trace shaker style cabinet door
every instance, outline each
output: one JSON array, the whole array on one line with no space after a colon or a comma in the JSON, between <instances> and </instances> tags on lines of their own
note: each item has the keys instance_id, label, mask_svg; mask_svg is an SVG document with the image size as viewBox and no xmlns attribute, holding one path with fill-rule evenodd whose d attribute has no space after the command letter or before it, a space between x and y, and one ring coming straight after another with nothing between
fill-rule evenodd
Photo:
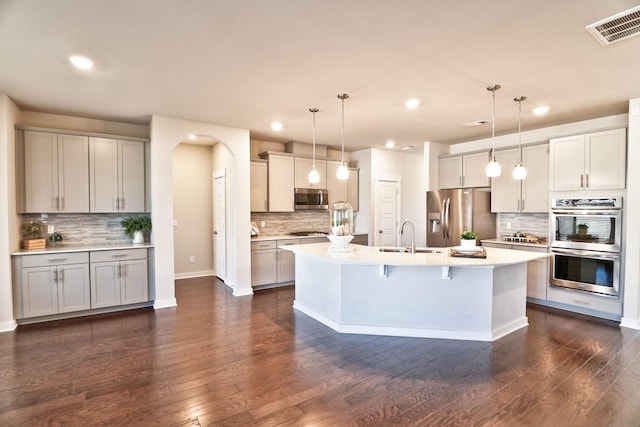
<instances>
[{"instance_id":1,"label":"shaker style cabinet door","mask_svg":"<svg viewBox=\"0 0 640 427\"><path fill-rule=\"evenodd\" d=\"M308 188L327 189L327 161L316 159L316 170L318 171L320 179L318 183L310 184L308 178L313 166L313 159L307 158L295 157L295 163L294 167L295 171L295 188Z\"/></svg>"},{"instance_id":2,"label":"shaker style cabinet door","mask_svg":"<svg viewBox=\"0 0 640 427\"><path fill-rule=\"evenodd\" d=\"M268 162L268 203L270 212L294 212L294 158L290 156L269 155Z\"/></svg>"},{"instance_id":3,"label":"shaker style cabinet door","mask_svg":"<svg viewBox=\"0 0 640 427\"><path fill-rule=\"evenodd\" d=\"M267 181L267 162L250 161L250 190L251 212L266 212L268 208L267 201L268 186Z\"/></svg>"},{"instance_id":4,"label":"shaker style cabinet door","mask_svg":"<svg viewBox=\"0 0 640 427\"><path fill-rule=\"evenodd\" d=\"M24 211L33 213L66 212L80 213L89 211L89 178L88 155L88 138L84 136L60 134L34 131L24 131L24 179L25 189L24 200L25 204Z\"/></svg>"},{"instance_id":5,"label":"shaker style cabinet door","mask_svg":"<svg viewBox=\"0 0 640 427\"><path fill-rule=\"evenodd\" d=\"M512 179L511 169L506 167L509 165L514 166L520 159L520 149L511 149L509 150L501 150L495 152L495 157L497 162L502 165L503 170L500 176L492 178L491 191L491 211L496 213L501 212L519 212L521 209L521 181Z\"/></svg>"}]
</instances>

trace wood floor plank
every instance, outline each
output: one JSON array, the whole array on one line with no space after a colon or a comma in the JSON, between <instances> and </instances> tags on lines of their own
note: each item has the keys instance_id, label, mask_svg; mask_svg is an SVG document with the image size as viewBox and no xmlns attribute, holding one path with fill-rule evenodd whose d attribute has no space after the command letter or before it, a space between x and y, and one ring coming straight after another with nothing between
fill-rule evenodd
<instances>
[{"instance_id":1,"label":"wood floor plank","mask_svg":"<svg viewBox=\"0 0 640 427\"><path fill-rule=\"evenodd\" d=\"M0 334L0 425L217 426L346 426L433 426L640 426L640 333L621 328L615 323L528 304L529 326L492 343L446 340L339 334L292 308L294 287L263 290L250 297L234 297L228 287L212 277L177 281L176 289L177 307L160 310L146 309L18 327L17 331Z\"/></svg>"}]
</instances>

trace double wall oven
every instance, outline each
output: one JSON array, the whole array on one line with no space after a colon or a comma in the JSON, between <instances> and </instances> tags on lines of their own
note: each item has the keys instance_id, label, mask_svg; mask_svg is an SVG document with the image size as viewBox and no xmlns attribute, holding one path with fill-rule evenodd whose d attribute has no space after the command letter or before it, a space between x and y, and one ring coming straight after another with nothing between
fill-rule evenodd
<instances>
[{"instance_id":1,"label":"double wall oven","mask_svg":"<svg viewBox=\"0 0 640 427\"><path fill-rule=\"evenodd\" d=\"M619 296L620 289L622 218L622 198L613 198L566 199L564 198L552 199L551 216L551 239L550 250L552 255L550 269L550 285L575 289L611 296Z\"/></svg>"}]
</instances>

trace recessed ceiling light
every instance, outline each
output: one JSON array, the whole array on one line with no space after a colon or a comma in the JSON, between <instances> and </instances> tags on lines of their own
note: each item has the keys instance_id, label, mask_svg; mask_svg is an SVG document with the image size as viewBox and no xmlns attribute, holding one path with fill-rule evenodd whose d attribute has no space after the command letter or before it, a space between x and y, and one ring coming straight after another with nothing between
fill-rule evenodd
<instances>
[{"instance_id":1,"label":"recessed ceiling light","mask_svg":"<svg viewBox=\"0 0 640 427\"><path fill-rule=\"evenodd\" d=\"M69 61L70 61L72 65L78 69L85 70L89 70L93 68L94 64L94 62L90 59L86 57L78 55L74 55L69 57Z\"/></svg>"},{"instance_id":2,"label":"recessed ceiling light","mask_svg":"<svg viewBox=\"0 0 640 427\"><path fill-rule=\"evenodd\" d=\"M420 104L420 102L418 99L414 98L406 100L405 103L405 107L409 109L413 109L417 108Z\"/></svg>"},{"instance_id":3,"label":"recessed ceiling light","mask_svg":"<svg viewBox=\"0 0 640 427\"><path fill-rule=\"evenodd\" d=\"M402 150L410 150L414 149L414 146L410 145L406 145L408 146L404 146L403 145Z\"/></svg>"},{"instance_id":4,"label":"recessed ceiling light","mask_svg":"<svg viewBox=\"0 0 640 427\"><path fill-rule=\"evenodd\" d=\"M541 106L533 109L533 113L536 115L543 115L547 113L550 109L550 107L548 106Z\"/></svg>"},{"instance_id":5,"label":"recessed ceiling light","mask_svg":"<svg viewBox=\"0 0 640 427\"><path fill-rule=\"evenodd\" d=\"M274 130L278 131L282 129L283 128L283 124L279 122L276 121L271 123L271 128Z\"/></svg>"},{"instance_id":6,"label":"recessed ceiling light","mask_svg":"<svg viewBox=\"0 0 640 427\"><path fill-rule=\"evenodd\" d=\"M196 139L196 135L194 134L189 134L189 138L190 140L194 140Z\"/></svg>"},{"instance_id":7,"label":"recessed ceiling light","mask_svg":"<svg viewBox=\"0 0 640 427\"><path fill-rule=\"evenodd\" d=\"M385 143L385 147L389 148L393 148L395 146L395 142L391 140L390 140Z\"/></svg>"}]
</instances>

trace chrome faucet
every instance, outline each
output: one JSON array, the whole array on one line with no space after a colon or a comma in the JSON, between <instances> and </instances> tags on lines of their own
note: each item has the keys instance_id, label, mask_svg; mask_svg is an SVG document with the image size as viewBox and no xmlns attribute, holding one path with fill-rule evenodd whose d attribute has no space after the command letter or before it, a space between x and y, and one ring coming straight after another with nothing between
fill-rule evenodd
<instances>
[{"instance_id":1,"label":"chrome faucet","mask_svg":"<svg viewBox=\"0 0 640 427\"><path fill-rule=\"evenodd\" d=\"M413 223L407 218L402 223L400 230L400 234L403 235L405 225L407 224L411 225L411 241L410 252L414 255L416 251L415 240L415 227Z\"/></svg>"}]
</instances>

